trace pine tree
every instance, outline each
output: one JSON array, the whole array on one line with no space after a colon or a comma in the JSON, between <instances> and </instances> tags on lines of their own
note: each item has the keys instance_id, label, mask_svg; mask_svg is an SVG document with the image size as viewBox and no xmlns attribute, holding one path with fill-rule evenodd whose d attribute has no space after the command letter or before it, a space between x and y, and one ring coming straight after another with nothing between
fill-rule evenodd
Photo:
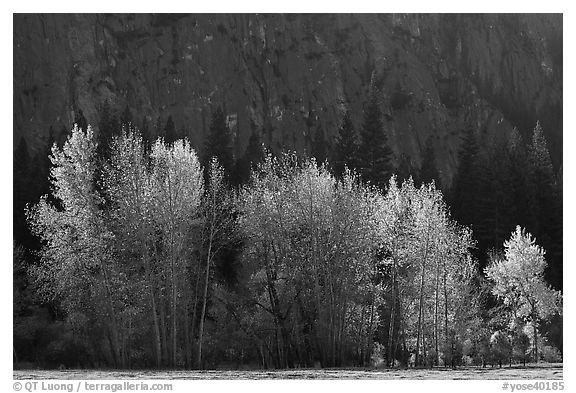
<instances>
[{"instance_id":1,"label":"pine tree","mask_svg":"<svg viewBox=\"0 0 576 393\"><path fill-rule=\"evenodd\" d=\"M517 223L511 218L511 213L514 206L512 180L510 170L508 150L503 145L496 145L490 149L488 160L482 163L479 169L477 196L477 212L475 220L475 234L480 250L497 249Z\"/></svg>"},{"instance_id":2,"label":"pine tree","mask_svg":"<svg viewBox=\"0 0 576 393\"><path fill-rule=\"evenodd\" d=\"M171 115L167 118L167 122L164 128L164 134L165 142L169 144L173 143L177 138L176 129Z\"/></svg>"},{"instance_id":3,"label":"pine tree","mask_svg":"<svg viewBox=\"0 0 576 393\"><path fill-rule=\"evenodd\" d=\"M548 251L554 267L550 273L556 285L561 284L562 270L562 200L543 130L538 121L533 132L531 143L529 147L530 177L534 192L532 204L532 208L535 214L535 226L531 229L539 238L542 244Z\"/></svg>"},{"instance_id":4,"label":"pine tree","mask_svg":"<svg viewBox=\"0 0 576 393\"><path fill-rule=\"evenodd\" d=\"M403 153L400 156L398 166L395 171L399 181L401 183L408 180L411 176L415 182L418 182L419 176L418 177L411 159L407 154Z\"/></svg>"},{"instance_id":5,"label":"pine tree","mask_svg":"<svg viewBox=\"0 0 576 393\"><path fill-rule=\"evenodd\" d=\"M151 132L148 119L146 115L144 115L142 119L142 123L141 132L142 137L145 142L146 145L149 145L152 138Z\"/></svg>"},{"instance_id":6,"label":"pine tree","mask_svg":"<svg viewBox=\"0 0 576 393\"><path fill-rule=\"evenodd\" d=\"M465 133L462 142L462 146L459 153L458 168L452 186L452 209L455 217L461 224L474 226L476 222L476 214L479 203L478 198L480 167L480 163L479 150L475 133L473 129L469 128Z\"/></svg>"},{"instance_id":7,"label":"pine tree","mask_svg":"<svg viewBox=\"0 0 576 393\"><path fill-rule=\"evenodd\" d=\"M265 151L259 132L253 131L250 136L244 155L237 161L236 168L236 174L234 177L235 185L245 183L249 180L251 171L256 170L259 164L264 161L265 155Z\"/></svg>"},{"instance_id":8,"label":"pine tree","mask_svg":"<svg viewBox=\"0 0 576 393\"><path fill-rule=\"evenodd\" d=\"M38 191L34 201L40 196L49 194L50 190L50 185L49 181L51 162L50 160L51 150L55 142L54 130L52 126L50 126L48 132L48 137L44 146L40 149L35 158L37 168L33 182L35 183Z\"/></svg>"},{"instance_id":9,"label":"pine tree","mask_svg":"<svg viewBox=\"0 0 576 393\"><path fill-rule=\"evenodd\" d=\"M153 141L158 138L163 137L161 138L165 137L164 131L162 125L162 121L160 116L159 115L156 119L156 121L154 129L154 134L151 139Z\"/></svg>"},{"instance_id":10,"label":"pine tree","mask_svg":"<svg viewBox=\"0 0 576 393\"><path fill-rule=\"evenodd\" d=\"M218 107L212 115L209 134L205 142L203 159L204 167L207 168L212 157L216 157L223 169L224 169L225 177L229 177L234 164L234 159L232 151L232 139L230 131L226 122L226 116L221 107Z\"/></svg>"},{"instance_id":11,"label":"pine tree","mask_svg":"<svg viewBox=\"0 0 576 393\"><path fill-rule=\"evenodd\" d=\"M334 172L338 177L342 176L344 172L344 168L355 169L357 164L356 165L358 150L358 138L352 122L351 116L349 111L346 111L342 120L337 137L332 160Z\"/></svg>"},{"instance_id":12,"label":"pine tree","mask_svg":"<svg viewBox=\"0 0 576 393\"><path fill-rule=\"evenodd\" d=\"M441 181L436 162L433 143L432 137L431 136L427 138L422 156L422 161L419 173L419 181L423 184L428 184L434 181L437 188L441 189Z\"/></svg>"},{"instance_id":13,"label":"pine tree","mask_svg":"<svg viewBox=\"0 0 576 393\"><path fill-rule=\"evenodd\" d=\"M511 184L510 182L512 204L510 212L511 220L516 224L531 230L535 227L534 223L535 219L534 211L532 208L534 189L531 183L528 169L530 165L524 142L518 129L514 128L509 136L507 143L507 154L509 158L507 163L510 167L506 170L510 173Z\"/></svg>"},{"instance_id":14,"label":"pine tree","mask_svg":"<svg viewBox=\"0 0 576 393\"><path fill-rule=\"evenodd\" d=\"M364 180L383 188L387 185L388 180L392 173L390 158L392 153L387 141L387 137L384 128L380 106L380 94L373 80L371 84L368 102L365 105L364 114L364 118L360 134L361 140L358 151L358 169Z\"/></svg>"},{"instance_id":15,"label":"pine tree","mask_svg":"<svg viewBox=\"0 0 576 393\"><path fill-rule=\"evenodd\" d=\"M19 178L23 178L27 176L29 168L30 162L30 157L26 140L22 135L13 157L14 181L16 182Z\"/></svg>"},{"instance_id":16,"label":"pine tree","mask_svg":"<svg viewBox=\"0 0 576 393\"><path fill-rule=\"evenodd\" d=\"M533 231L538 235L547 233L550 228L549 221L551 217L551 204L556 185L555 177L552 163L543 130L538 122L533 132L531 143L528 149L530 164L530 175L534 188L535 192L533 204L533 208L536 214L536 225Z\"/></svg>"},{"instance_id":17,"label":"pine tree","mask_svg":"<svg viewBox=\"0 0 576 393\"><path fill-rule=\"evenodd\" d=\"M311 156L315 158L318 164L323 164L327 157L327 149L325 136L324 131L319 124L314 135L314 138L311 149Z\"/></svg>"},{"instance_id":18,"label":"pine tree","mask_svg":"<svg viewBox=\"0 0 576 393\"><path fill-rule=\"evenodd\" d=\"M120 134L122 127L109 101L104 101L104 103L100 106L98 124L99 132L97 136L98 147L97 148L97 152L100 157L109 158L110 156L110 144L113 137Z\"/></svg>"},{"instance_id":19,"label":"pine tree","mask_svg":"<svg viewBox=\"0 0 576 393\"><path fill-rule=\"evenodd\" d=\"M122 129L126 129L127 131L134 127L132 121L132 115L129 107L127 104L122 114L120 120L121 127Z\"/></svg>"},{"instance_id":20,"label":"pine tree","mask_svg":"<svg viewBox=\"0 0 576 393\"><path fill-rule=\"evenodd\" d=\"M88 123L87 120L84 115L82 110L80 109L79 108L77 114L76 112L74 123L77 124L78 128L85 131L87 130Z\"/></svg>"},{"instance_id":21,"label":"pine tree","mask_svg":"<svg viewBox=\"0 0 576 393\"><path fill-rule=\"evenodd\" d=\"M53 127L51 125L49 128L47 141L41 154L43 160L42 165L43 171L44 169L48 178L49 170L51 164L50 157L52 148L56 140L54 133Z\"/></svg>"},{"instance_id":22,"label":"pine tree","mask_svg":"<svg viewBox=\"0 0 576 393\"><path fill-rule=\"evenodd\" d=\"M27 203L32 202L32 195L30 187L33 185L30 181L30 177L31 161L26 140L24 137L21 137L17 148L14 153L13 160L13 220L14 238L21 242L27 237L28 233L26 226L24 210Z\"/></svg>"}]
</instances>

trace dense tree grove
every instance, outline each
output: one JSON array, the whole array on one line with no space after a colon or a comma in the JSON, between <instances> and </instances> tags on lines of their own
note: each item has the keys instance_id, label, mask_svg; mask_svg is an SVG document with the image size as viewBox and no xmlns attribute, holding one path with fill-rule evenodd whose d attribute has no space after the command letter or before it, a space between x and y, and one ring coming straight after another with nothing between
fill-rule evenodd
<instances>
[{"instance_id":1,"label":"dense tree grove","mask_svg":"<svg viewBox=\"0 0 576 393\"><path fill-rule=\"evenodd\" d=\"M561 179L554 171L540 124L530 139L525 141L517 130L485 156L480 151L475 130L468 130L463 140L456 177L442 188L431 138L424 144L420 169L415 169L409 156L394 158L386 137L377 88L374 83L357 136L350 111L345 113L331 152L327 150L327 132L317 126L310 156L266 151L258 130L253 130L244 154L236 160L232 150L232 138L223 109L215 109L201 157L187 140L178 138L172 116L141 135L133 123L129 107L119 114L106 102L101 109L96 135L79 110L76 125L63 143L50 131L50 173L40 171L42 155L31 157L24 139L15 151L14 246L14 360L50 367L201 368L250 366L264 368L371 366L455 367L461 365L493 365L561 360L561 334L550 328L550 321L561 319L562 235ZM24 181L34 176L43 178L33 190Z\"/></svg>"}]
</instances>

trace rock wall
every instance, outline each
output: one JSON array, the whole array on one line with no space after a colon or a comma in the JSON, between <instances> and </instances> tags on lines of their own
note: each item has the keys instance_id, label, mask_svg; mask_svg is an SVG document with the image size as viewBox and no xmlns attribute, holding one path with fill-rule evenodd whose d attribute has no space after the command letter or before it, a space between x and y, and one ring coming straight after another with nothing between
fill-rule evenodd
<instances>
[{"instance_id":1,"label":"rock wall","mask_svg":"<svg viewBox=\"0 0 576 393\"><path fill-rule=\"evenodd\" d=\"M486 149L516 126L527 137L538 119L543 124L557 168L562 163L562 15L404 15L390 14L268 15L220 14L214 15L118 14L15 14L14 19L14 149L23 135L33 150L38 150L46 143L50 126L57 131L71 127L75 111L81 108L89 123L96 124L99 108L106 99L118 108L130 107L135 125L153 129L159 118L163 127L170 114L180 133L201 150L214 106L223 104L235 135L236 155L242 155L252 129L262 133L264 141L274 149L286 148L307 151L318 126L323 128L331 145L346 107L351 109L356 128L361 126L363 103L373 74L381 87L385 127L396 158L406 153L418 167L426 139L431 135L443 179L449 182L455 170L462 131L472 126Z\"/></svg>"}]
</instances>

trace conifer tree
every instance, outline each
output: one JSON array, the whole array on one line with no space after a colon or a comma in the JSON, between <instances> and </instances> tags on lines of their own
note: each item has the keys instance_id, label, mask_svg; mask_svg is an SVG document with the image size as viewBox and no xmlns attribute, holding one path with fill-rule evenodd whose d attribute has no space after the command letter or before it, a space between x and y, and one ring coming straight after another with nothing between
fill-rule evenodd
<instances>
[{"instance_id":1,"label":"conifer tree","mask_svg":"<svg viewBox=\"0 0 576 393\"><path fill-rule=\"evenodd\" d=\"M467 225L473 225L476 221L476 215L478 204L478 197L480 166L479 150L475 133L473 129L469 128L465 133L462 142L462 146L459 153L458 168L452 186L452 209L456 219L462 224Z\"/></svg>"},{"instance_id":2,"label":"conifer tree","mask_svg":"<svg viewBox=\"0 0 576 393\"><path fill-rule=\"evenodd\" d=\"M477 214L475 220L475 233L479 248L485 250L498 248L514 228L516 223L512 219L511 214L513 206L513 192L509 161L510 159L505 146L496 145L490 148L487 159L479 168L477 196Z\"/></svg>"},{"instance_id":3,"label":"conifer tree","mask_svg":"<svg viewBox=\"0 0 576 393\"><path fill-rule=\"evenodd\" d=\"M122 127L109 101L104 101L104 103L100 106L98 124L99 132L97 136L97 152L100 157L109 158L110 154L110 145L113 137L120 134L121 128Z\"/></svg>"},{"instance_id":4,"label":"conifer tree","mask_svg":"<svg viewBox=\"0 0 576 393\"><path fill-rule=\"evenodd\" d=\"M559 190L545 136L542 127L538 121L533 132L531 143L529 149L530 172L529 173L534 192L532 204L532 208L535 214L535 226L531 229L539 238L542 244L549 252L549 258L553 260L554 265L558 265L554 272L560 277L553 277L555 284L561 284L562 234L562 197Z\"/></svg>"},{"instance_id":5,"label":"conifer tree","mask_svg":"<svg viewBox=\"0 0 576 393\"><path fill-rule=\"evenodd\" d=\"M164 131L162 125L162 121L160 116L159 115L156 119L156 121L154 129L154 134L151 139L151 140L155 140L157 138L161 137L165 137Z\"/></svg>"},{"instance_id":6,"label":"conifer tree","mask_svg":"<svg viewBox=\"0 0 576 393\"><path fill-rule=\"evenodd\" d=\"M77 124L78 128L82 130L86 131L88 124L87 120L84 115L82 110L80 109L79 108L77 114L76 112L74 123Z\"/></svg>"},{"instance_id":7,"label":"conifer tree","mask_svg":"<svg viewBox=\"0 0 576 393\"><path fill-rule=\"evenodd\" d=\"M170 144L174 142L177 138L175 125L173 121L172 116L170 115L167 120L167 122L164 128L164 138L166 143Z\"/></svg>"},{"instance_id":8,"label":"conifer tree","mask_svg":"<svg viewBox=\"0 0 576 393\"><path fill-rule=\"evenodd\" d=\"M534 129L531 141L528 150L530 165L530 175L534 188L535 193L532 207L536 214L536 219L535 226L531 229L538 235L547 233L550 228L549 222L552 214L551 209L553 195L556 185L552 163L543 130L538 121Z\"/></svg>"},{"instance_id":9,"label":"conifer tree","mask_svg":"<svg viewBox=\"0 0 576 393\"><path fill-rule=\"evenodd\" d=\"M13 159L14 179L15 183L19 178L23 178L27 176L30 163L30 157L26 140L23 136L20 139L18 146L14 154Z\"/></svg>"},{"instance_id":10,"label":"conifer tree","mask_svg":"<svg viewBox=\"0 0 576 393\"><path fill-rule=\"evenodd\" d=\"M441 189L441 181L436 162L432 137L428 137L425 144L424 150L422 154L422 161L419 174L419 181L423 184L429 184L434 180L437 188Z\"/></svg>"},{"instance_id":11,"label":"conifer tree","mask_svg":"<svg viewBox=\"0 0 576 393\"><path fill-rule=\"evenodd\" d=\"M373 79L370 87L369 98L365 105L363 122L360 135L361 139L358 151L358 169L364 181L367 181L382 188L386 186L392 173L391 163L390 165L391 150L388 145L387 138L384 128L380 106L380 93Z\"/></svg>"},{"instance_id":12,"label":"conifer tree","mask_svg":"<svg viewBox=\"0 0 576 393\"><path fill-rule=\"evenodd\" d=\"M398 165L395 172L400 183L407 181L411 177L416 183L419 178L418 177L410 156L405 153L401 153L398 161Z\"/></svg>"},{"instance_id":13,"label":"conifer tree","mask_svg":"<svg viewBox=\"0 0 576 393\"><path fill-rule=\"evenodd\" d=\"M235 179L238 184L245 183L249 179L251 171L256 170L257 166L265 159L265 150L259 133L254 130L251 134L244 154L238 161L236 167L236 174Z\"/></svg>"},{"instance_id":14,"label":"conifer tree","mask_svg":"<svg viewBox=\"0 0 576 393\"><path fill-rule=\"evenodd\" d=\"M265 156L265 150L259 134L257 132L253 132L250 137L248 143L245 154L251 167L251 168L255 169L258 164L264 160Z\"/></svg>"},{"instance_id":15,"label":"conifer tree","mask_svg":"<svg viewBox=\"0 0 576 393\"><path fill-rule=\"evenodd\" d=\"M132 115L129 107L127 105L122 113L120 121L121 125L122 128L127 130L127 131L133 128L132 119Z\"/></svg>"},{"instance_id":16,"label":"conifer tree","mask_svg":"<svg viewBox=\"0 0 576 393\"><path fill-rule=\"evenodd\" d=\"M147 143L152 140L151 132L150 132L148 119L146 115L144 115L142 119L142 121L141 134L144 140Z\"/></svg>"},{"instance_id":17,"label":"conifer tree","mask_svg":"<svg viewBox=\"0 0 576 393\"><path fill-rule=\"evenodd\" d=\"M357 155L358 151L358 138L352 122L350 112L347 110L344 115L336 140L333 157L333 167L335 174L339 177L343 175L345 166L351 169L356 168Z\"/></svg>"},{"instance_id":18,"label":"conifer tree","mask_svg":"<svg viewBox=\"0 0 576 393\"><path fill-rule=\"evenodd\" d=\"M509 166L508 171L510 174L512 195L511 196L513 203L509 212L511 216L511 221L523 227L530 228L534 228L534 222L535 218L531 203L534 190L531 184L527 168L529 168L529 160L524 142L518 129L514 128L509 137L507 143L507 154L510 159L506 162Z\"/></svg>"},{"instance_id":19,"label":"conifer tree","mask_svg":"<svg viewBox=\"0 0 576 393\"><path fill-rule=\"evenodd\" d=\"M226 121L226 116L221 107L218 107L212 115L209 134L205 142L204 151L204 159L203 161L205 168L213 157L217 158L218 162L222 167L224 169L225 177L229 177L233 167L234 161L232 150L232 137Z\"/></svg>"},{"instance_id":20,"label":"conifer tree","mask_svg":"<svg viewBox=\"0 0 576 393\"><path fill-rule=\"evenodd\" d=\"M311 150L311 156L315 158L317 163L320 164L324 163L327 157L327 149L325 136L324 131L319 124L314 135L314 138Z\"/></svg>"},{"instance_id":21,"label":"conifer tree","mask_svg":"<svg viewBox=\"0 0 576 393\"><path fill-rule=\"evenodd\" d=\"M51 125L49 128L47 141L42 152L40 153L42 157L43 162L42 163L42 168L48 176L49 169L51 164L50 157L52 147L56 141L54 133L54 129ZM49 191L47 189L42 195Z\"/></svg>"},{"instance_id":22,"label":"conifer tree","mask_svg":"<svg viewBox=\"0 0 576 393\"><path fill-rule=\"evenodd\" d=\"M24 137L21 137L17 148L13 156L13 213L14 237L20 241L26 237L27 233L24 210L26 204L32 202L30 186L32 185L29 178L30 176L31 161L26 140Z\"/></svg>"}]
</instances>

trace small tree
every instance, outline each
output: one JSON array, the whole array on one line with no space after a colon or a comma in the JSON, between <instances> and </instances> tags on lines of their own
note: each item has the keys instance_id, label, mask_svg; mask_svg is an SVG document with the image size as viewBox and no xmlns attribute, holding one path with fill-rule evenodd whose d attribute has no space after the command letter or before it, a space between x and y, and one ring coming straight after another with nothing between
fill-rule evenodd
<instances>
[{"instance_id":1,"label":"small tree","mask_svg":"<svg viewBox=\"0 0 576 393\"><path fill-rule=\"evenodd\" d=\"M487 363L492 362L490 347L490 338L489 334L483 334L479 336L477 343L479 360L480 360L483 368L485 367Z\"/></svg>"},{"instance_id":2,"label":"small tree","mask_svg":"<svg viewBox=\"0 0 576 393\"><path fill-rule=\"evenodd\" d=\"M321 164L326 160L327 156L327 148L326 144L327 142L325 136L324 130L322 128L319 124L314 135L314 138L311 149L311 156L315 158L317 162Z\"/></svg>"},{"instance_id":3,"label":"small tree","mask_svg":"<svg viewBox=\"0 0 576 393\"><path fill-rule=\"evenodd\" d=\"M233 169L234 159L232 148L232 136L226 121L226 115L220 106L212 113L212 116L209 133L206 139L204 148L203 161L206 171L210 166L210 162L214 156L217 158L219 165L224 169L224 178L227 179Z\"/></svg>"},{"instance_id":4,"label":"small tree","mask_svg":"<svg viewBox=\"0 0 576 393\"><path fill-rule=\"evenodd\" d=\"M87 131L88 125L87 119L85 117L82 110L78 108L78 112L75 115L74 123L75 123L80 130Z\"/></svg>"},{"instance_id":5,"label":"small tree","mask_svg":"<svg viewBox=\"0 0 576 393\"><path fill-rule=\"evenodd\" d=\"M361 136L361 142L358 149L358 157L357 168L364 180L383 188L387 185L388 180L392 173L392 169L390 161L392 152L389 146L380 108L380 92L373 79L370 87L369 98L364 109L364 118L360 134Z\"/></svg>"},{"instance_id":6,"label":"small tree","mask_svg":"<svg viewBox=\"0 0 576 393\"><path fill-rule=\"evenodd\" d=\"M358 146L357 135L354 128L349 111L346 111L343 118L336 140L333 156L333 167L335 174L339 177L343 175L346 167L351 169L356 167L356 162Z\"/></svg>"},{"instance_id":7,"label":"small tree","mask_svg":"<svg viewBox=\"0 0 576 393\"><path fill-rule=\"evenodd\" d=\"M428 137L422 155L422 161L419 174L419 179L423 184L427 184L435 181L436 186L441 189L440 175L437 166L432 138L433 137Z\"/></svg>"},{"instance_id":8,"label":"small tree","mask_svg":"<svg viewBox=\"0 0 576 393\"><path fill-rule=\"evenodd\" d=\"M167 122L164 128L164 134L165 142L169 144L174 142L177 138L175 125L171 115L167 118Z\"/></svg>"},{"instance_id":9,"label":"small tree","mask_svg":"<svg viewBox=\"0 0 576 393\"><path fill-rule=\"evenodd\" d=\"M265 158L265 148L262 142L260 134L255 130L253 130L249 138L247 147L243 155L236 163L236 173L233 180L235 185L245 183L249 180L251 171L256 170L258 166Z\"/></svg>"},{"instance_id":10,"label":"small tree","mask_svg":"<svg viewBox=\"0 0 576 393\"><path fill-rule=\"evenodd\" d=\"M502 363L511 359L512 353L512 346L508 337L505 333L501 331L497 331L492 335L490 340L491 352L493 360L498 362L500 368L502 367Z\"/></svg>"},{"instance_id":11,"label":"small tree","mask_svg":"<svg viewBox=\"0 0 576 393\"><path fill-rule=\"evenodd\" d=\"M513 340L513 355L517 360L522 362L525 367L526 361L526 357L531 345L530 340L527 334L520 330L515 336Z\"/></svg>"},{"instance_id":12,"label":"small tree","mask_svg":"<svg viewBox=\"0 0 576 393\"><path fill-rule=\"evenodd\" d=\"M475 222L477 215L479 197L478 192L480 185L480 165L478 141L474 129L468 129L464 134L458 156L458 168L453 180L451 194L451 203L452 211L456 219L462 224L469 225Z\"/></svg>"},{"instance_id":13,"label":"small tree","mask_svg":"<svg viewBox=\"0 0 576 393\"><path fill-rule=\"evenodd\" d=\"M539 321L548 319L557 313L561 313L561 293L550 288L544 281L544 271L547 265L544 256L545 250L534 243L536 242L529 233L517 226L516 231L512 233L512 238L504 243L505 251L505 259L497 261L485 269L486 275L493 283L492 293L504 302L512 311L515 317L523 318L532 324L534 331L534 357L536 362L538 361L537 330Z\"/></svg>"}]
</instances>

